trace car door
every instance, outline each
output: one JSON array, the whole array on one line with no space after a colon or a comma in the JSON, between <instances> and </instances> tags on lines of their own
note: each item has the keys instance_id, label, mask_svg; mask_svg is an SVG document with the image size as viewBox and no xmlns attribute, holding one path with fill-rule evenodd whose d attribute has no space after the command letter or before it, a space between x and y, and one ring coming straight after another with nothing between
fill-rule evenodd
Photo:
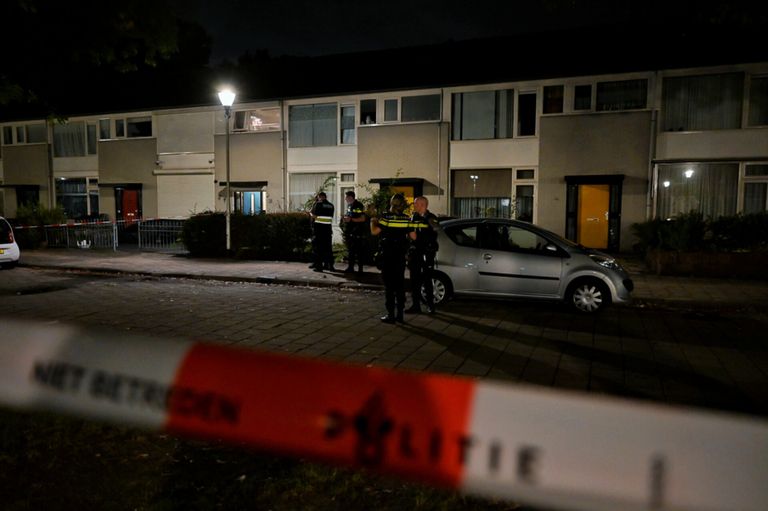
<instances>
[{"instance_id":1,"label":"car door","mask_svg":"<svg viewBox=\"0 0 768 511\"><path fill-rule=\"evenodd\" d=\"M489 222L482 225L479 233L480 249L477 263L478 273L478 286L485 292L496 294L506 294L520 296L556 296L559 290L562 271L563 253L557 249L545 238L533 231L515 224Z\"/></svg>"},{"instance_id":2,"label":"car door","mask_svg":"<svg viewBox=\"0 0 768 511\"><path fill-rule=\"evenodd\" d=\"M439 239L440 247L438 251L438 269L447 274L451 281L454 292L478 292L477 271L479 246L478 235L478 224L463 224L449 226L442 231L447 238Z\"/></svg>"}]
</instances>

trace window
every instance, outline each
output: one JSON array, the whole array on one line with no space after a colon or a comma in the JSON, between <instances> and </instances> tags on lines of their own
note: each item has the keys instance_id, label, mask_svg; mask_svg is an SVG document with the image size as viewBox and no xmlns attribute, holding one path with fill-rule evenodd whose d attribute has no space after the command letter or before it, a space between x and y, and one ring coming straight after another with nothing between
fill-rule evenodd
<instances>
[{"instance_id":1,"label":"window","mask_svg":"<svg viewBox=\"0 0 768 511\"><path fill-rule=\"evenodd\" d=\"M40 123L36 124L31 124L26 126L27 143L43 143L47 142L47 131L45 123Z\"/></svg>"},{"instance_id":2,"label":"window","mask_svg":"<svg viewBox=\"0 0 768 511\"><path fill-rule=\"evenodd\" d=\"M485 217L495 217L510 218L512 214L511 188L512 184L512 171L503 169L481 169L477 170L452 170L452 192L453 196L452 203L452 214L462 218Z\"/></svg>"},{"instance_id":3,"label":"window","mask_svg":"<svg viewBox=\"0 0 768 511\"><path fill-rule=\"evenodd\" d=\"M454 226L445 229L445 234L459 246L475 248L479 246L477 239L477 225L472 225L470 226Z\"/></svg>"},{"instance_id":4,"label":"window","mask_svg":"<svg viewBox=\"0 0 768 511\"><path fill-rule=\"evenodd\" d=\"M536 103L537 97L536 93L521 93L518 97L518 136L535 136L536 132Z\"/></svg>"},{"instance_id":5,"label":"window","mask_svg":"<svg viewBox=\"0 0 768 511\"><path fill-rule=\"evenodd\" d=\"M311 206L315 196L322 188L326 193L331 203L336 195L336 173L290 173L289 207L291 211L307 211ZM336 207L336 215L340 209L338 204L334 204Z\"/></svg>"},{"instance_id":6,"label":"window","mask_svg":"<svg viewBox=\"0 0 768 511\"><path fill-rule=\"evenodd\" d=\"M384 101L384 122L396 122L398 119L398 99L388 99Z\"/></svg>"},{"instance_id":7,"label":"window","mask_svg":"<svg viewBox=\"0 0 768 511\"><path fill-rule=\"evenodd\" d=\"M67 217L71 219L81 219L87 215L87 198L86 179L76 179L56 178L56 200L58 205L61 205Z\"/></svg>"},{"instance_id":8,"label":"window","mask_svg":"<svg viewBox=\"0 0 768 511\"><path fill-rule=\"evenodd\" d=\"M749 164L745 166L745 177L743 203L743 213L747 214L754 213L760 213L768 210L768 164Z\"/></svg>"},{"instance_id":9,"label":"window","mask_svg":"<svg viewBox=\"0 0 768 511\"><path fill-rule=\"evenodd\" d=\"M252 131L256 132L267 131L280 131L280 108L261 108L248 111L239 111L234 113L233 124L233 131Z\"/></svg>"},{"instance_id":10,"label":"window","mask_svg":"<svg viewBox=\"0 0 768 511\"><path fill-rule=\"evenodd\" d=\"M591 110L592 106L592 84L586 85L578 85L574 87L574 104L573 108L575 111L586 110Z\"/></svg>"},{"instance_id":11,"label":"window","mask_svg":"<svg viewBox=\"0 0 768 511\"><path fill-rule=\"evenodd\" d=\"M642 109L646 108L647 102L647 88L648 84L646 79L605 82L601 82L597 84L596 93L596 111L612 111Z\"/></svg>"},{"instance_id":12,"label":"window","mask_svg":"<svg viewBox=\"0 0 768 511\"><path fill-rule=\"evenodd\" d=\"M24 144L25 142L25 133L24 126L17 126L16 129L16 142L20 144Z\"/></svg>"},{"instance_id":13,"label":"window","mask_svg":"<svg viewBox=\"0 0 768 511\"><path fill-rule=\"evenodd\" d=\"M535 233L512 225L490 223L482 225L481 247L490 250L497 250L513 252L548 252L545 247L549 244L549 241Z\"/></svg>"},{"instance_id":14,"label":"window","mask_svg":"<svg viewBox=\"0 0 768 511\"><path fill-rule=\"evenodd\" d=\"M86 155L86 142L85 123L81 121L77 121L64 124L55 124L53 128L54 148L54 157L77 157Z\"/></svg>"},{"instance_id":15,"label":"window","mask_svg":"<svg viewBox=\"0 0 768 511\"><path fill-rule=\"evenodd\" d=\"M662 105L662 130L667 131L679 131L737 129L741 127L743 95L743 74L739 73L665 78L663 82Z\"/></svg>"},{"instance_id":16,"label":"window","mask_svg":"<svg viewBox=\"0 0 768 511\"><path fill-rule=\"evenodd\" d=\"M111 139L110 119L100 119L99 122L99 138L102 140Z\"/></svg>"},{"instance_id":17,"label":"window","mask_svg":"<svg viewBox=\"0 0 768 511\"><path fill-rule=\"evenodd\" d=\"M402 106L401 121L404 122L429 121L439 120L441 107L440 102L440 95L436 94L435 95L407 96L401 99Z\"/></svg>"},{"instance_id":18,"label":"window","mask_svg":"<svg viewBox=\"0 0 768 511\"><path fill-rule=\"evenodd\" d=\"M453 140L477 140L486 139L509 138L513 137L513 130L514 94L513 90L500 90L498 91L485 91L453 94L452 98L453 104L452 112Z\"/></svg>"},{"instance_id":19,"label":"window","mask_svg":"<svg viewBox=\"0 0 768 511\"><path fill-rule=\"evenodd\" d=\"M341 106L341 129L340 136L341 144L356 144L355 117L355 106Z\"/></svg>"},{"instance_id":20,"label":"window","mask_svg":"<svg viewBox=\"0 0 768 511\"><path fill-rule=\"evenodd\" d=\"M15 187L17 202L17 206L36 206L40 203L39 194L39 186L35 185L17 185Z\"/></svg>"},{"instance_id":21,"label":"window","mask_svg":"<svg viewBox=\"0 0 768 511\"><path fill-rule=\"evenodd\" d=\"M535 178L535 170L533 169L520 169L516 171L516 179L519 180L531 180Z\"/></svg>"},{"instance_id":22,"label":"window","mask_svg":"<svg viewBox=\"0 0 768 511\"><path fill-rule=\"evenodd\" d=\"M289 126L290 146L295 147L337 146L337 103L328 103L326 104L304 105L291 106L289 112Z\"/></svg>"},{"instance_id":23,"label":"window","mask_svg":"<svg viewBox=\"0 0 768 511\"><path fill-rule=\"evenodd\" d=\"M366 100L360 100L360 124L363 125L376 124L376 105L377 101L374 99L370 99Z\"/></svg>"},{"instance_id":24,"label":"window","mask_svg":"<svg viewBox=\"0 0 768 511\"><path fill-rule=\"evenodd\" d=\"M3 144L6 145L12 145L13 143L13 128L10 126L4 126L3 129Z\"/></svg>"},{"instance_id":25,"label":"window","mask_svg":"<svg viewBox=\"0 0 768 511\"><path fill-rule=\"evenodd\" d=\"M560 85L555 86L545 86L543 89L543 114L563 113L564 94L564 86Z\"/></svg>"},{"instance_id":26,"label":"window","mask_svg":"<svg viewBox=\"0 0 768 511\"><path fill-rule=\"evenodd\" d=\"M354 183L355 181L355 174L353 173L342 173L341 176L341 181L345 183Z\"/></svg>"},{"instance_id":27,"label":"window","mask_svg":"<svg viewBox=\"0 0 768 511\"><path fill-rule=\"evenodd\" d=\"M768 77L764 76L762 77L752 77L750 84L749 114L748 126L764 126L768 125Z\"/></svg>"},{"instance_id":28,"label":"window","mask_svg":"<svg viewBox=\"0 0 768 511\"><path fill-rule=\"evenodd\" d=\"M658 177L656 211L658 217L664 219L694 211L700 212L706 217L716 218L736 214L739 167L737 163L697 163L693 164L667 164L658 166Z\"/></svg>"},{"instance_id":29,"label":"window","mask_svg":"<svg viewBox=\"0 0 768 511\"><path fill-rule=\"evenodd\" d=\"M516 185L515 190L515 206L514 210L516 219L528 222L533 222L534 204L534 185Z\"/></svg>"},{"instance_id":30,"label":"window","mask_svg":"<svg viewBox=\"0 0 768 511\"><path fill-rule=\"evenodd\" d=\"M93 155L97 154L97 146L96 127L96 123L87 123L86 127L87 131L87 152L89 155Z\"/></svg>"},{"instance_id":31,"label":"window","mask_svg":"<svg viewBox=\"0 0 768 511\"><path fill-rule=\"evenodd\" d=\"M125 121L122 119L117 119L115 122L116 133L116 137L121 138L121 137L125 137Z\"/></svg>"},{"instance_id":32,"label":"window","mask_svg":"<svg viewBox=\"0 0 768 511\"><path fill-rule=\"evenodd\" d=\"M146 137L152 137L152 124L151 117L139 117L135 118L127 118L127 138Z\"/></svg>"}]
</instances>

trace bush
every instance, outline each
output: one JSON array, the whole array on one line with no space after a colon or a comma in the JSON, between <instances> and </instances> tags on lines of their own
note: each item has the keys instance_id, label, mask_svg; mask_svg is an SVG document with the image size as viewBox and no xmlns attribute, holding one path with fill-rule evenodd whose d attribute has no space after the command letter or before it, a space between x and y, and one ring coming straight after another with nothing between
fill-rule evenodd
<instances>
[{"instance_id":1,"label":"bush","mask_svg":"<svg viewBox=\"0 0 768 511\"><path fill-rule=\"evenodd\" d=\"M762 213L721 217L715 220L705 219L701 213L692 211L689 213L680 215L671 220L654 219L646 222L633 224L631 228L638 241L635 247L638 251L645 252L653 249L670 250L684 252L706 250L727 251L768 249L768 213Z\"/></svg>"},{"instance_id":2,"label":"bush","mask_svg":"<svg viewBox=\"0 0 768 511\"><path fill-rule=\"evenodd\" d=\"M14 225L19 225L36 226L36 228L15 230L14 235L19 246L24 249L32 249L39 248L45 240L45 232L42 226L53 224L65 223L67 219L65 212L59 204L52 208L48 208L41 203L37 205L22 205L17 208L16 217L14 221Z\"/></svg>"},{"instance_id":3,"label":"bush","mask_svg":"<svg viewBox=\"0 0 768 511\"><path fill-rule=\"evenodd\" d=\"M302 213L285 213L267 214L252 216L235 213L230 216L232 253L236 258L251 259L297 261L308 260L311 252L309 241L311 234L309 217ZM193 257L226 257L226 222L224 213L206 212L192 217L185 222L182 231L182 241Z\"/></svg>"}]
</instances>

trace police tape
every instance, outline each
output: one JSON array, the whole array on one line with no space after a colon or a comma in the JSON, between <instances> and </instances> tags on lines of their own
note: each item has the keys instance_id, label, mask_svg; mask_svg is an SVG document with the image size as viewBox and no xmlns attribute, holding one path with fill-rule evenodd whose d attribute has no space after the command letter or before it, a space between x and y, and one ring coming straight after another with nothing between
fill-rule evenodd
<instances>
[{"instance_id":1,"label":"police tape","mask_svg":"<svg viewBox=\"0 0 768 511\"><path fill-rule=\"evenodd\" d=\"M200 438L219 439L278 453L367 468L483 496L508 499L549 508L584 510L728 510L761 511L768 509L768 422L752 418L640 403L432 374L421 374L355 366L222 346L80 330L74 327L0 320L0 403L18 408L49 410Z\"/></svg>"}]
</instances>

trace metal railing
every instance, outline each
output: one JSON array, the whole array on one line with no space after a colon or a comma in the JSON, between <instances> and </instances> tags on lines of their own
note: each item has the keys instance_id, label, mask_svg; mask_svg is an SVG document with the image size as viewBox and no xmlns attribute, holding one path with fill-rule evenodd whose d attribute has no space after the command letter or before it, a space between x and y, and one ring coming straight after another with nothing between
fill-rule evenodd
<instances>
[{"instance_id":1,"label":"metal railing","mask_svg":"<svg viewBox=\"0 0 768 511\"><path fill-rule=\"evenodd\" d=\"M139 250L179 253L187 252L181 240L181 232L186 218L150 218L129 221L125 220L82 222L46 225L42 227L46 244L49 248L111 249L115 251L121 246L137 246ZM37 229L37 226L17 226L13 229Z\"/></svg>"}]
</instances>

